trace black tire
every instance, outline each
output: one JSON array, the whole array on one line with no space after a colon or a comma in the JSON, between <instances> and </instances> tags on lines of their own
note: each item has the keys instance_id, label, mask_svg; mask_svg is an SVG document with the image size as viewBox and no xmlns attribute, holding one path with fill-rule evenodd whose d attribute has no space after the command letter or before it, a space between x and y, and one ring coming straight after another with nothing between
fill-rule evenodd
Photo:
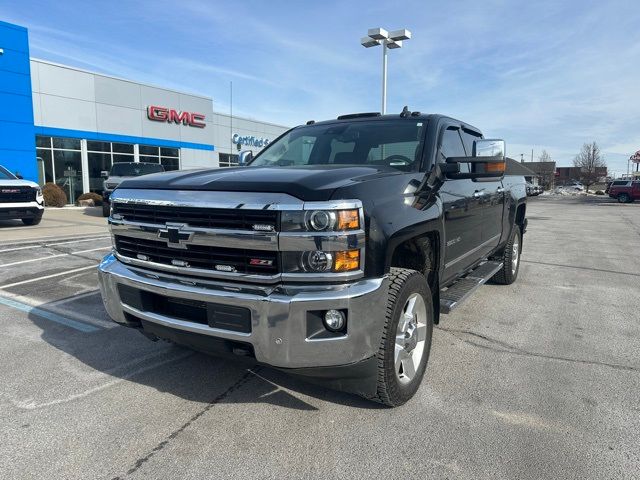
<instances>
[{"instance_id":1,"label":"black tire","mask_svg":"<svg viewBox=\"0 0 640 480\"><path fill-rule=\"evenodd\" d=\"M42 218L43 217L36 217L34 218L23 218L22 220L23 224L27 225L28 226L32 226L37 225L41 222Z\"/></svg>"},{"instance_id":2,"label":"black tire","mask_svg":"<svg viewBox=\"0 0 640 480\"><path fill-rule=\"evenodd\" d=\"M620 193L617 198L619 203L629 203L630 201L630 197L629 195L625 193Z\"/></svg>"},{"instance_id":3,"label":"black tire","mask_svg":"<svg viewBox=\"0 0 640 480\"><path fill-rule=\"evenodd\" d=\"M520 254L522 250L522 237L520 227L516 224L512 231L509 241L505 247L502 257L499 260L503 263L503 267L491 278L493 282L503 285L508 285L513 283L517 279L520 263ZM514 255L514 245L517 241L518 249L517 256ZM515 262L515 269L514 266L514 260Z\"/></svg>"},{"instance_id":4,"label":"black tire","mask_svg":"<svg viewBox=\"0 0 640 480\"><path fill-rule=\"evenodd\" d=\"M392 407L400 406L409 400L416 392L419 387L425 372L429 357L432 339L434 314L431 293L425 276L415 270L396 268L392 268L390 272L390 284L388 294L385 323L379 351L377 356L378 362L377 395L370 399ZM395 359L396 331L407 301L414 294L419 294L424 301L426 316L426 322L425 341L420 362L415 371L415 375L410 381L401 382L396 372Z\"/></svg>"},{"instance_id":5,"label":"black tire","mask_svg":"<svg viewBox=\"0 0 640 480\"><path fill-rule=\"evenodd\" d=\"M108 217L110 214L110 204L106 202L103 202L102 207L102 216L104 217Z\"/></svg>"}]
</instances>

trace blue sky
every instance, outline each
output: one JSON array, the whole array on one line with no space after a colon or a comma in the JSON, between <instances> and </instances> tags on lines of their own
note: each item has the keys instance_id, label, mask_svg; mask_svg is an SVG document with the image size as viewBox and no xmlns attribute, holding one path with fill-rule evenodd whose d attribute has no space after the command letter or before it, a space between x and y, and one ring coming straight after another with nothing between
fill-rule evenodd
<instances>
[{"instance_id":1,"label":"blue sky","mask_svg":"<svg viewBox=\"0 0 640 480\"><path fill-rule=\"evenodd\" d=\"M343 113L380 110L381 48L364 49L358 42L370 27L409 28L414 36L402 49L389 52L388 112L399 112L406 103L413 110L448 114L478 126L488 136L506 138L511 157L537 157L545 148L560 165L569 165L584 142L597 141L603 149L610 171L626 172L628 156L640 148L640 0L578 1L367 1L240 1L228 2L196 0L164 1L0 1L0 19L29 27L32 56L127 78L212 96L215 111L229 111L229 81L233 81L235 114L292 126L310 119L328 119Z\"/></svg>"}]
</instances>

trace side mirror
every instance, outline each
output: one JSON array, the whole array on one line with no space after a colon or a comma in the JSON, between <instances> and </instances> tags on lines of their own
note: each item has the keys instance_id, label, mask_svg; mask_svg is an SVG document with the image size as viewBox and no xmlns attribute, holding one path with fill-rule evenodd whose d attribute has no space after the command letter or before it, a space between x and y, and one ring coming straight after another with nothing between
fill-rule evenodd
<instances>
[{"instance_id":1,"label":"side mirror","mask_svg":"<svg viewBox=\"0 0 640 480\"><path fill-rule=\"evenodd\" d=\"M454 179L500 178L504 176L506 165L505 150L505 141L497 139L484 139L474 141L473 153L473 157L450 157L446 159L446 163L441 165L441 171L447 178ZM466 163L470 164L470 172L459 173L459 163Z\"/></svg>"},{"instance_id":2,"label":"side mirror","mask_svg":"<svg viewBox=\"0 0 640 480\"><path fill-rule=\"evenodd\" d=\"M21 179L21 180L25 178L21 175L22 174L16 173L16 177L17 179Z\"/></svg>"},{"instance_id":3,"label":"side mirror","mask_svg":"<svg viewBox=\"0 0 640 480\"><path fill-rule=\"evenodd\" d=\"M101 171L100 175L101 177L102 178L107 179L109 176L109 172L107 171Z\"/></svg>"},{"instance_id":4,"label":"side mirror","mask_svg":"<svg viewBox=\"0 0 640 480\"><path fill-rule=\"evenodd\" d=\"M246 151L241 151L239 154L238 161L238 165L241 166L246 166L253 158L253 152L249 150L244 150Z\"/></svg>"}]
</instances>

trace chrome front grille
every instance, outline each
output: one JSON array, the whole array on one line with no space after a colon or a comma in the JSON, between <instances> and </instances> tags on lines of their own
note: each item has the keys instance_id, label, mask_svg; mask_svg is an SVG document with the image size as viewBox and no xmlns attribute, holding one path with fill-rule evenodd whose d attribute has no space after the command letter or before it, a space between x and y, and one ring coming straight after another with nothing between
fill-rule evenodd
<instances>
[{"instance_id":1,"label":"chrome front grille","mask_svg":"<svg viewBox=\"0 0 640 480\"><path fill-rule=\"evenodd\" d=\"M283 193L202 191L180 190L138 190L118 187L111 196L112 212L109 222L117 258L124 263L151 271L166 272L177 275L267 284L273 284L281 281L302 282L343 282L363 277L363 263L357 271L311 273L300 263L304 254L318 250L332 252L358 249L364 260L365 230L316 232L285 229L285 215L310 209L329 209L360 208L360 224L365 225L360 201L305 202Z\"/></svg>"},{"instance_id":2,"label":"chrome front grille","mask_svg":"<svg viewBox=\"0 0 640 480\"><path fill-rule=\"evenodd\" d=\"M163 225L167 223L183 223L193 227L216 229L276 231L278 222L278 212L271 210L221 209L215 208L208 209L195 207L181 206L150 205L130 203L114 203L113 213L118 215L124 220L130 222L157 224Z\"/></svg>"},{"instance_id":3,"label":"chrome front grille","mask_svg":"<svg viewBox=\"0 0 640 480\"><path fill-rule=\"evenodd\" d=\"M190 244L183 249L179 249L167 246L167 242L115 235L114 242L116 251L119 255L156 264L196 269L245 274L268 275L274 275L279 273L279 261L277 252L260 250L252 250L237 248L224 248Z\"/></svg>"}]
</instances>

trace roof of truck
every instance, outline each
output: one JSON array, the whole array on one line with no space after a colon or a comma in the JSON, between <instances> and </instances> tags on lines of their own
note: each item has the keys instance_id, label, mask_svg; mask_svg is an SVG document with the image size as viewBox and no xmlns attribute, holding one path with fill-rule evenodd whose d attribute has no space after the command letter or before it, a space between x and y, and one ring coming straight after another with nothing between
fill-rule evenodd
<instances>
[{"instance_id":1,"label":"roof of truck","mask_svg":"<svg viewBox=\"0 0 640 480\"><path fill-rule=\"evenodd\" d=\"M429 114L415 111L411 113L407 111L405 115L401 114L390 114L382 115L378 112L369 112L341 115L335 119L326 120L317 122L313 120L308 121L305 125L325 125L341 123L350 123L364 121L378 121L403 119L410 120L415 120L438 121L443 119L459 125L463 128L480 133L480 129L472 125L457 119L441 114Z\"/></svg>"}]
</instances>

